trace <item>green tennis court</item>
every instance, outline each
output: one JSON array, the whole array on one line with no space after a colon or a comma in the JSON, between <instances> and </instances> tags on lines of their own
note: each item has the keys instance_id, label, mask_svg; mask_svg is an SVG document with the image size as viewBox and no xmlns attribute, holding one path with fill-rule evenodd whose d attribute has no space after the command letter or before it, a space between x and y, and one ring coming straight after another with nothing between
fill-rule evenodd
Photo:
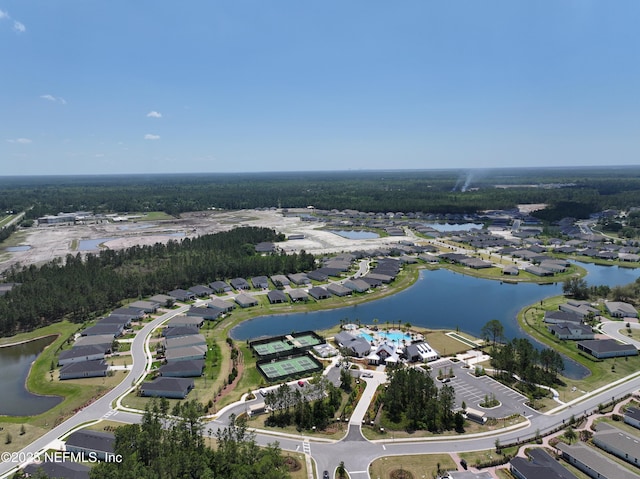
<instances>
[{"instance_id":1,"label":"green tennis court","mask_svg":"<svg viewBox=\"0 0 640 479\"><path fill-rule=\"evenodd\" d=\"M256 365L269 381L274 381L282 378L302 375L322 369L321 365L308 356L299 356Z\"/></svg>"},{"instance_id":2,"label":"green tennis court","mask_svg":"<svg viewBox=\"0 0 640 479\"><path fill-rule=\"evenodd\" d=\"M294 346L285 341L281 340L276 340L276 341L260 344L256 344L252 346L255 352L260 356L268 356L273 354L277 354L293 350Z\"/></svg>"}]
</instances>

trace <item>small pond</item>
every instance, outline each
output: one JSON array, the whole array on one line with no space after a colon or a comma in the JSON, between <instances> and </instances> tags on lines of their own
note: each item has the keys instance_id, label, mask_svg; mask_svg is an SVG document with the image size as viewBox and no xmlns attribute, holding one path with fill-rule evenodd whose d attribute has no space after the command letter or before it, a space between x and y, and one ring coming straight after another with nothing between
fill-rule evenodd
<instances>
[{"instance_id":1,"label":"small pond","mask_svg":"<svg viewBox=\"0 0 640 479\"><path fill-rule=\"evenodd\" d=\"M31 246L27 245L21 245L17 246L6 247L4 251L11 252L20 252L27 251L31 249Z\"/></svg>"},{"instance_id":2,"label":"small pond","mask_svg":"<svg viewBox=\"0 0 640 479\"><path fill-rule=\"evenodd\" d=\"M469 231L472 229L482 229L484 225L480 223L463 223L457 224L434 222L423 223L423 225L434 229L441 232L460 231Z\"/></svg>"}]
</instances>

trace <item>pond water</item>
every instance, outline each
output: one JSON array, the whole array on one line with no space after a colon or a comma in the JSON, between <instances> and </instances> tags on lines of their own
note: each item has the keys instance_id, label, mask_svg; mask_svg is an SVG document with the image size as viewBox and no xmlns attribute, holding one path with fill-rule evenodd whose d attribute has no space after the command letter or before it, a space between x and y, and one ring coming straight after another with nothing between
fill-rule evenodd
<instances>
[{"instance_id":1,"label":"pond water","mask_svg":"<svg viewBox=\"0 0 640 479\"><path fill-rule=\"evenodd\" d=\"M456 224L446 223L432 222L423 223L424 226L430 227L436 230L441 232L458 231L469 231L472 229L482 229L484 225L480 223L466 223Z\"/></svg>"},{"instance_id":2,"label":"pond water","mask_svg":"<svg viewBox=\"0 0 640 479\"><path fill-rule=\"evenodd\" d=\"M329 230L330 232L349 239L369 239L378 238L379 234L375 232L371 231L355 230Z\"/></svg>"},{"instance_id":3,"label":"pond water","mask_svg":"<svg viewBox=\"0 0 640 479\"><path fill-rule=\"evenodd\" d=\"M31 249L31 246L27 245L22 245L18 246L15 246L7 247L4 249L8 252L18 252L27 251Z\"/></svg>"},{"instance_id":4,"label":"pond water","mask_svg":"<svg viewBox=\"0 0 640 479\"><path fill-rule=\"evenodd\" d=\"M94 239L80 240L78 248L79 251L91 251L100 249L100 244L116 239L117 238L97 238L99 239Z\"/></svg>"},{"instance_id":5,"label":"pond water","mask_svg":"<svg viewBox=\"0 0 640 479\"><path fill-rule=\"evenodd\" d=\"M506 338L529 337L520 328L516 319L517 313L525 306L536 303L547 297L562 294L562 283L543 285L531 283L511 284L468 276L445 269L432 271L421 271L418 281L412 287L389 297L363 304L345 308L308 313L301 313L253 318L233 328L230 335L237 340L245 340L265 336L285 334L295 331L327 329L339 323L341 319L348 319L350 323L358 320L367 324L373 324L373 318L377 319L380 325L395 321L435 329L458 329L480 338L482 326L492 319L497 319L503 324ZM586 279L589 285L607 284L611 286L625 284L635 280L638 275L638 271L588 264L581 264L589 273ZM565 360L565 374L570 377L581 377L587 372L582 366Z\"/></svg>"},{"instance_id":6,"label":"pond water","mask_svg":"<svg viewBox=\"0 0 640 479\"><path fill-rule=\"evenodd\" d=\"M61 402L63 398L55 396L41 396L33 394L26 389L25 382L32 363L45 347L56 339L53 335L17 345L0 348L0 398L0 415L18 416L27 415L36 415L46 411Z\"/></svg>"}]
</instances>

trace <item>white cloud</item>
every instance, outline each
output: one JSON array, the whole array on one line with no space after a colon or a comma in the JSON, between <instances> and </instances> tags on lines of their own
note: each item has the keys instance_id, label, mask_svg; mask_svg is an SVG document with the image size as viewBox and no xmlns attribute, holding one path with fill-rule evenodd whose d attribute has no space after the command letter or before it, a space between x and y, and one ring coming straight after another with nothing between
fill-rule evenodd
<instances>
[{"instance_id":1,"label":"white cloud","mask_svg":"<svg viewBox=\"0 0 640 479\"><path fill-rule=\"evenodd\" d=\"M67 103L65 99L61 97L56 97L52 95L48 94L44 94L46 95L41 95L40 98L56 103L58 103L64 105Z\"/></svg>"},{"instance_id":2,"label":"white cloud","mask_svg":"<svg viewBox=\"0 0 640 479\"><path fill-rule=\"evenodd\" d=\"M27 30L24 24L12 18L8 13L8 12L0 10L0 20L6 19L11 20L13 20L13 30L18 33L23 33Z\"/></svg>"},{"instance_id":3,"label":"white cloud","mask_svg":"<svg viewBox=\"0 0 640 479\"><path fill-rule=\"evenodd\" d=\"M162 118L162 114L156 111L150 111L146 116L150 118Z\"/></svg>"},{"instance_id":4,"label":"white cloud","mask_svg":"<svg viewBox=\"0 0 640 479\"><path fill-rule=\"evenodd\" d=\"M151 134L146 134L144 137L145 140L159 140L160 138L160 136L159 135Z\"/></svg>"},{"instance_id":5,"label":"white cloud","mask_svg":"<svg viewBox=\"0 0 640 479\"><path fill-rule=\"evenodd\" d=\"M10 143L24 144L28 144L32 143L32 140L27 138L18 138L16 139L8 139L7 141Z\"/></svg>"}]
</instances>

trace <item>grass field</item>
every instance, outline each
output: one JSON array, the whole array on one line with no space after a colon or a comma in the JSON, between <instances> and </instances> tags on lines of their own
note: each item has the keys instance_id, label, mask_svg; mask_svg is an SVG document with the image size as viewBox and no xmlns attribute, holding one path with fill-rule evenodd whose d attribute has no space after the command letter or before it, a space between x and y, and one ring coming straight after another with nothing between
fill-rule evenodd
<instances>
[{"instance_id":1,"label":"grass field","mask_svg":"<svg viewBox=\"0 0 640 479\"><path fill-rule=\"evenodd\" d=\"M387 456L377 459L370 464L369 471L370 478L390 479L392 471L404 470L410 472L414 478L430 478L435 477L439 467L440 471L456 470L456 466L452 458L447 454L434 454L430 455L417 455ZM336 461L340 461L341 457L336 457Z\"/></svg>"}]
</instances>

